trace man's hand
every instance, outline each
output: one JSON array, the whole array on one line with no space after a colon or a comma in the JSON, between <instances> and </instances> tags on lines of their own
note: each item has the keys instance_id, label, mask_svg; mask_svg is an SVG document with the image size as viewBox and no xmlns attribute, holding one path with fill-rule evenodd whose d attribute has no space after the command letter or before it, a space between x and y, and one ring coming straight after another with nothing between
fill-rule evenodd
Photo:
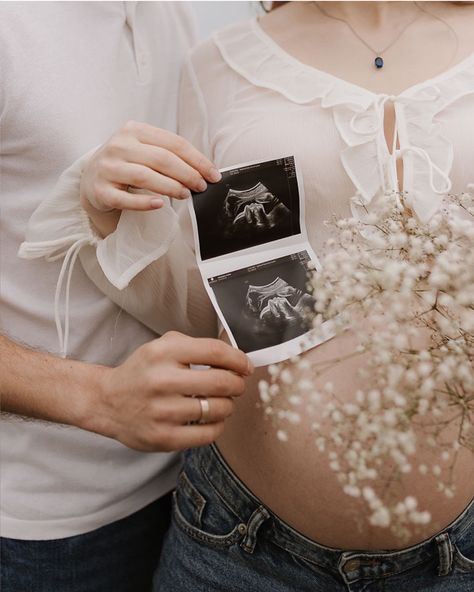
<instances>
[{"instance_id":1,"label":"man's hand","mask_svg":"<svg viewBox=\"0 0 474 592\"><path fill-rule=\"evenodd\" d=\"M253 366L244 353L218 340L188 337L173 331L140 347L122 365L112 368L61 358L28 349L0 335L0 394L2 398L2 411L52 422L71 425L115 439L132 448L144 451L168 451L209 444L219 436L223 429L225 420L232 412L234 404L232 398L244 392L244 378L253 372ZM188 425L201 419L201 405L195 396L207 397L209 404L208 424ZM210 369L190 370L189 364L212 366Z\"/></svg>"},{"instance_id":2,"label":"man's hand","mask_svg":"<svg viewBox=\"0 0 474 592\"><path fill-rule=\"evenodd\" d=\"M138 348L122 365L106 371L103 376L101 393L94 411L94 416L88 419L86 424L92 430L114 438L131 448L146 451L170 451L209 444L222 433L225 419L232 413L234 405L232 397L240 396L245 390L244 376L248 376L254 369L245 354L218 340L188 337L171 331L160 338ZM189 425L199 420L201 415L201 404L195 396L207 397L209 404L209 418L206 424ZM189 364L207 365L212 368L202 370L190 369Z\"/></svg>"},{"instance_id":3,"label":"man's hand","mask_svg":"<svg viewBox=\"0 0 474 592\"><path fill-rule=\"evenodd\" d=\"M162 196L178 199L190 198L190 190L200 192L206 190L207 182L218 182L222 176L211 162L187 141L174 133L143 123L131 121L111 137L112 138L96 151L87 164L82 175L80 192L82 205L91 215L91 208L101 212L109 212L113 210L150 210L160 208L163 204ZM142 190L139 194L129 193L129 187Z\"/></svg>"}]
</instances>

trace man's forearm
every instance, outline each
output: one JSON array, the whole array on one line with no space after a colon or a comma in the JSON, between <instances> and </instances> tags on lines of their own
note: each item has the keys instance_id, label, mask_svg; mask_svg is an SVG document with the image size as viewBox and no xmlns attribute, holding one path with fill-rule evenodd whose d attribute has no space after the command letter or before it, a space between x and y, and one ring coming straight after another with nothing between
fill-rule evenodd
<instances>
[{"instance_id":1,"label":"man's forearm","mask_svg":"<svg viewBox=\"0 0 474 592\"><path fill-rule=\"evenodd\" d=\"M244 353L218 340L202 338L198 339L174 332L169 332L162 337L143 344L117 367L101 366L59 358L18 345L6 337L0 336L0 391L3 411L43 420L72 425L114 439L131 448L144 451L168 451L206 445L213 441L222 433L225 419L231 414L234 406L233 397L242 395L245 389L245 377L253 373L253 367ZM194 395L211 399L209 423L195 424L203 417L202 405ZM197 371L191 368L192 363L210 368Z\"/></svg>"},{"instance_id":2,"label":"man's forearm","mask_svg":"<svg viewBox=\"0 0 474 592\"><path fill-rule=\"evenodd\" d=\"M34 418L86 428L88 416L94 407L92 397L101 389L101 379L106 368L97 365L59 358L49 354L32 350L18 344L4 336L0 336L0 401L2 411Z\"/></svg>"}]
</instances>

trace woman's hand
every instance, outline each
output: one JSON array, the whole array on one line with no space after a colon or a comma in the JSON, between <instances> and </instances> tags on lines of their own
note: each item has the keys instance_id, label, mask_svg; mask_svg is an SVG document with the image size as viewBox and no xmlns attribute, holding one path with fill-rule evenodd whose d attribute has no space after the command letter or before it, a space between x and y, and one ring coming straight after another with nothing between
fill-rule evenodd
<instances>
[{"instance_id":1,"label":"woman's hand","mask_svg":"<svg viewBox=\"0 0 474 592\"><path fill-rule=\"evenodd\" d=\"M144 211L160 208L163 204L162 196L178 199L190 198L190 190L201 192L205 190L208 182L218 182L222 176L211 162L187 141L174 133L143 123L131 121L111 137L109 141L97 150L91 158L83 171L80 188L81 202L86 211L91 215L91 207L98 212L109 212L113 210L137 210ZM140 193L130 193L129 188L138 189Z\"/></svg>"},{"instance_id":2,"label":"woman's hand","mask_svg":"<svg viewBox=\"0 0 474 592\"><path fill-rule=\"evenodd\" d=\"M93 401L93 414L89 414L86 429L111 437L134 449L145 451L169 451L210 444L222 433L225 419L231 415L234 406L233 398L243 394L245 387L245 377L253 373L253 367L244 353L216 339L192 338L176 332L170 332L161 337L140 347L123 363L115 368L104 368L101 381L100 396ZM197 397L204 397L208 399L209 411L206 423L198 424L202 414L201 405ZM209 369L190 369L189 364L207 365Z\"/></svg>"}]
</instances>

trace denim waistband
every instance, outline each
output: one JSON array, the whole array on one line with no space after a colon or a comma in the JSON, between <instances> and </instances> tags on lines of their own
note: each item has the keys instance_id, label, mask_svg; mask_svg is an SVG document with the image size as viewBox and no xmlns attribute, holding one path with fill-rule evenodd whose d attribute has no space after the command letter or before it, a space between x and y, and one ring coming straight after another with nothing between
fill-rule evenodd
<instances>
[{"instance_id":1,"label":"denim waistband","mask_svg":"<svg viewBox=\"0 0 474 592\"><path fill-rule=\"evenodd\" d=\"M391 551L344 550L332 548L316 543L298 532L265 507L262 503L240 480L226 463L215 445L194 449L188 462L205 473L208 481L215 489L221 499L248 527L247 536L250 546L255 544L256 530L262 527L260 536L266 537L281 548L323 568L339 574L348 582L364 578L377 578L403 572L428 561L438 561L438 575L446 575L443 570L448 573L453 551L452 545L474 526L474 499L457 518L440 533L415 545L404 549Z\"/></svg>"}]
</instances>

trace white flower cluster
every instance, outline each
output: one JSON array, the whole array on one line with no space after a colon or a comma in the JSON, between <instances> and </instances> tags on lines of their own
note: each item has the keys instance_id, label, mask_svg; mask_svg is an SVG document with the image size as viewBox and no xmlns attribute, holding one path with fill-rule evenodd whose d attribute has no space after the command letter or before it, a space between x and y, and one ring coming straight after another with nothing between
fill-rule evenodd
<instances>
[{"instance_id":1,"label":"white flower cluster","mask_svg":"<svg viewBox=\"0 0 474 592\"><path fill-rule=\"evenodd\" d=\"M321 269L310 281L316 302L315 331L330 318L337 333L349 330L357 337L357 346L346 357L361 356L360 375L371 388L355 391L352 401L340 401L330 383L316 393L313 380L327 370L302 358L269 367L270 380L260 382L260 397L267 414L278 422L278 438L285 443L289 436L280 422L298 423L301 419L300 409L318 415L313 427L317 449L327 454L330 468L336 473L345 493L368 505L370 524L390 528L401 536L408 535L408 528L430 522L429 512L419 509L417 499L411 495L395 496L393 487L374 488L382 479L392 482L415 470L422 476L436 477L439 491L448 497L454 496L453 485L448 478L461 446L474 450L474 197L468 193L447 198L444 207L427 223L421 223L407 207L405 195L397 193L384 196L375 212L367 212L363 218L335 219L330 222L334 229L333 237L327 242ZM416 466L416 454L420 430L424 433L423 443L439 453L439 464ZM335 367L342 359L331 362ZM330 424L330 430L321 428Z\"/></svg>"}]
</instances>

